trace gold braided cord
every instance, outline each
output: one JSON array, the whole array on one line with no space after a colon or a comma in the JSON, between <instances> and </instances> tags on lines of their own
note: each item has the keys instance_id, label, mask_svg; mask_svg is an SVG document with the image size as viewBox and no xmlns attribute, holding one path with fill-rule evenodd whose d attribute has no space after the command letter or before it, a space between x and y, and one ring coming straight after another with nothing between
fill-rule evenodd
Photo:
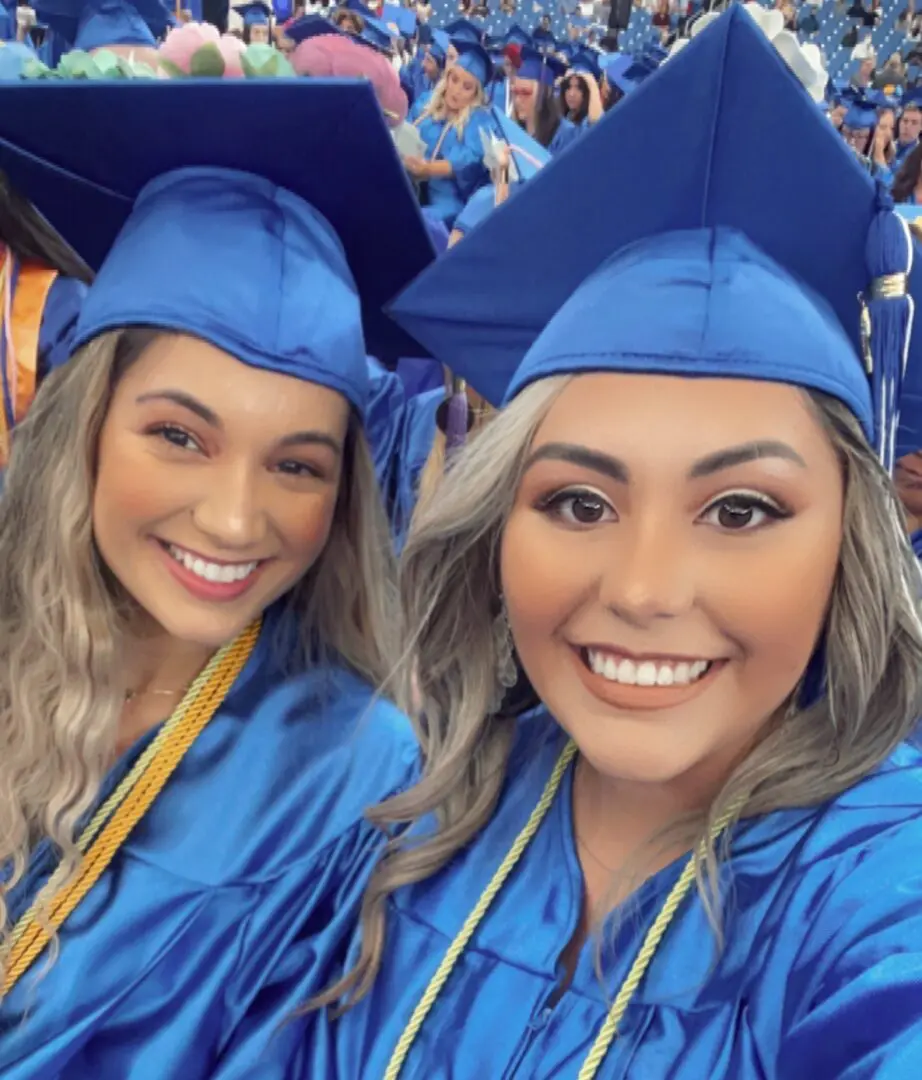
<instances>
[{"instance_id":1,"label":"gold braided cord","mask_svg":"<svg viewBox=\"0 0 922 1080\"><path fill-rule=\"evenodd\" d=\"M635 959L613 1002L608 1014L593 1045L578 1074L577 1080L594 1080L614 1038L625 1013L677 911L695 883L695 859L693 855L688 860L649 930ZM739 805L733 805L710 829L710 842L714 844L739 810ZM703 855L704 845L700 846L698 854Z\"/></svg>"},{"instance_id":2,"label":"gold braided cord","mask_svg":"<svg viewBox=\"0 0 922 1080\"><path fill-rule=\"evenodd\" d=\"M258 620L232 642L221 649L191 686L175 711L129 773L96 813L78 840L78 847L84 857L69 882L63 883L61 870L56 871L11 932L0 994L0 1000L8 993L44 950L51 938L98 880L130 833L149 808L191 746L218 709L249 658L259 636L260 624Z\"/></svg>"},{"instance_id":3,"label":"gold braided cord","mask_svg":"<svg viewBox=\"0 0 922 1080\"><path fill-rule=\"evenodd\" d=\"M570 740L560 755L537 804L459 932L449 947L416 1007L394 1050L384 1075L384 1080L397 1080L410 1050L425 1020L458 961L490 906L536 833L554 800L567 769L577 751L576 745Z\"/></svg>"},{"instance_id":4,"label":"gold braided cord","mask_svg":"<svg viewBox=\"0 0 922 1080\"><path fill-rule=\"evenodd\" d=\"M570 740L561 754L538 802L525 826L516 838L490 882L450 946L415 1009L394 1050L384 1075L384 1080L397 1080L411 1048L422 1026L454 968L495 898L536 833L556 796L567 768L577 752L577 746ZM695 859L693 855L688 860L644 940L617 994L589 1054L581 1067L577 1080L594 1080L617 1033L618 1027L660 944L677 911L695 882ZM710 829L710 840L716 842L740 808L734 804Z\"/></svg>"}]
</instances>

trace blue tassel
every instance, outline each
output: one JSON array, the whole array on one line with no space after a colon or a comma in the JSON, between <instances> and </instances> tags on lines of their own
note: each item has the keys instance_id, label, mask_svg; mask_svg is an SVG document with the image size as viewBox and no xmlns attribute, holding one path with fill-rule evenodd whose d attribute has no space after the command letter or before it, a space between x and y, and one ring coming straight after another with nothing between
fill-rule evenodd
<instances>
[{"instance_id":1,"label":"blue tassel","mask_svg":"<svg viewBox=\"0 0 922 1080\"><path fill-rule=\"evenodd\" d=\"M914 313L913 301L908 292L908 275L912 269L913 246L907 222L893 211L889 194L879 187L878 211L871 223L866 241L865 256L871 283L868 293L863 297L862 332L866 365L869 371L875 416L875 445L884 467L893 473L901 391L907 360Z\"/></svg>"}]
</instances>

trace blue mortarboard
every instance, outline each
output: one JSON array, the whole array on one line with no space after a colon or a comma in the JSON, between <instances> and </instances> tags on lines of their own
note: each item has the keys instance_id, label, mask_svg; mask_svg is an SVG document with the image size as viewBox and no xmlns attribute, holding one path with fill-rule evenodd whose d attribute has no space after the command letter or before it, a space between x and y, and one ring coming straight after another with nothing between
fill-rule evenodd
<instances>
[{"instance_id":1,"label":"blue mortarboard","mask_svg":"<svg viewBox=\"0 0 922 1080\"><path fill-rule=\"evenodd\" d=\"M735 7L697 36L681 53L528 184L499 212L417 278L391 306L392 315L441 361L495 404L511 398L529 382L558 373L603 370L764 379L807 387L836 396L853 410L888 465L892 460L895 403L899 401L904 357L915 370L922 359L922 340L908 348L912 303L904 288L913 253L907 227L747 13ZM585 206L622 206L619 214L586 215ZM915 269L910 279L911 294L922 295L922 274ZM767 99L774 105L757 126L751 120ZM804 175L822 197L803 199ZM643 158L645 169L622 169L618 163ZM864 342L861 296L870 337ZM870 377L862 360L868 347ZM549 271L546 252L555 252Z\"/></svg>"},{"instance_id":2,"label":"blue mortarboard","mask_svg":"<svg viewBox=\"0 0 922 1080\"><path fill-rule=\"evenodd\" d=\"M443 27L444 31L456 46L459 41L468 41L472 43L481 44L484 35L482 29L468 19L460 18Z\"/></svg>"},{"instance_id":3,"label":"blue mortarboard","mask_svg":"<svg viewBox=\"0 0 922 1080\"><path fill-rule=\"evenodd\" d=\"M327 19L319 15L305 15L296 20L286 27L284 31L285 36L297 44L314 37L333 34L345 37L345 33ZM354 34L349 34L350 37L355 38Z\"/></svg>"},{"instance_id":4,"label":"blue mortarboard","mask_svg":"<svg viewBox=\"0 0 922 1080\"><path fill-rule=\"evenodd\" d=\"M191 80L15 83L0 85L0 168L98 274L80 315L74 347L109 328L149 324L201 337L249 364L322 383L343 393L361 411L367 376L366 350L384 360L419 354L417 347L384 316L381 306L431 259L434 250L371 85L363 80ZM293 125L298 131L298 154L292 154L288 137ZM169 115L184 117L180 126L161 123Z\"/></svg>"},{"instance_id":5,"label":"blue mortarboard","mask_svg":"<svg viewBox=\"0 0 922 1080\"><path fill-rule=\"evenodd\" d=\"M492 79L493 71L493 64L487 52L481 45L461 40L454 42L458 55L455 66L461 68L477 78L482 87L486 87Z\"/></svg>"},{"instance_id":6,"label":"blue mortarboard","mask_svg":"<svg viewBox=\"0 0 922 1080\"><path fill-rule=\"evenodd\" d=\"M870 130L876 127L877 119L877 112L873 107L862 101L854 103L850 106L843 120L843 126L855 131L862 130Z\"/></svg>"},{"instance_id":7,"label":"blue mortarboard","mask_svg":"<svg viewBox=\"0 0 922 1080\"><path fill-rule=\"evenodd\" d=\"M565 65L556 58L540 52L529 46L523 46L521 52L521 64L516 74L518 78L538 81L546 85L553 86L556 79L562 76L566 70Z\"/></svg>"},{"instance_id":8,"label":"blue mortarboard","mask_svg":"<svg viewBox=\"0 0 922 1080\"><path fill-rule=\"evenodd\" d=\"M657 66L642 60L632 60L628 57L628 64L609 64L605 70L608 81L624 93L628 94L635 90L653 74L658 70Z\"/></svg>"},{"instance_id":9,"label":"blue mortarboard","mask_svg":"<svg viewBox=\"0 0 922 1080\"><path fill-rule=\"evenodd\" d=\"M269 25L273 10L270 4L259 0L254 0L234 9L242 18L246 26Z\"/></svg>"},{"instance_id":10,"label":"blue mortarboard","mask_svg":"<svg viewBox=\"0 0 922 1080\"><path fill-rule=\"evenodd\" d=\"M159 0L36 0L35 11L48 25L75 49L89 51L114 45L156 47L157 39L165 32L169 12Z\"/></svg>"},{"instance_id":11,"label":"blue mortarboard","mask_svg":"<svg viewBox=\"0 0 922 1080\"><path fill-rule=\"evenodd\" d=\"M448 47L451 43L447 34L443 30L434 29L429 47L430 52L442 65L446 61Z\"/></svg>"},{"instance_id":12,"label":"blue mortarboard","mask_svg":"<svg viewBox=\"0 0 922 1080\"><path fill-rule=\"evenodd\" d=\"M378 19L371 17L364 20L365 24L359 35L360 40L382 52L389 52L393 46L393 37L387 26Z\"/></svg>"},{"instance_id":13,"label":"blue mortarboard","mask_svg":"<svg viewBox=\"0 0 922 1080\"><path fill-rule=\"evenodd\" d=\"M580 49L571 57L570 66L570 70L578 74L588 74L593 76L598 81L601 77L601 70L597 55L592 51L585 49Z\"/></svg>"},{"instance_id":14,"label":"blue mortarboard","mask_svg":"<svg viewBox=\"0 0 922 1080\"><path fill-rule=\"evenodd\" d=\"M383 4L381 21L391 30L395 33L408 38L412 37L415 33L417 28L417 17L415 11L396 4Z\"/></svg>"},{"instance_id":15,"label":"blue mortarboard","mask_svg":"<svg viewBox=\"0 0 922 1080\"><path fill-rule=\"evenodd\" d=\"M543 50L552 49L556 49L557 44L554 36L552 32L544 29L539 26L534 29L531 36L533 44L538 48Z\"/></svg>"},{"instance_id":16,"label":"blue mortarboard","mask_svg":"<svg viewBox=\"0 0 922 1080\"><path fill-rule=\"evenodd\" d=\"M512 157L522 181L529 180L545 165L550 161L551 156L548 150L528 134L526 130L502 110L494 106L489 110L495 132L513 149Z\"/></svg>"},{"instance_id":17,"label":"blue mortarboard","mask_svg":"<svg viewBox=\"0 0 922 1080\"><path fill-rule=\"evenodd\" d=\"M922 86L911 89L907 92L902 99L902 106L904 109L910 106L918 108L922 108Z\"/></svg>"},{"instance_id":18,"label":"blue mortarboard","mask_svg":"<svg viewBox=\"0 0 922 1080\"><path fill-rule=\"evenodd\" d=\"M889 95L882 90L877 89L873 89L866 92L865 99L868 105L876 109L896 109L899 105L899 100L896 96Z\"/></svg>"}]
</instances>

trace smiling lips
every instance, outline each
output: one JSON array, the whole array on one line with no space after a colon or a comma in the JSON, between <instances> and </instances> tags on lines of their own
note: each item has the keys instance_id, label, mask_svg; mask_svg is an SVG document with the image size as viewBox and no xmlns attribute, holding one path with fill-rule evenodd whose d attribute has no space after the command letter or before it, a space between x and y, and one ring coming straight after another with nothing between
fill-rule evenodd
<instances>
[{"instance_id":1,"label":"smiling lips","mask_svg":"<svg viewBox=\"0 0 922 1080\"><path fill-rule=\"evenodd\" d=\"M686 657L643 657L631 656L606 648L587 646L572 649L580 678L593 695L613 707L630 711L642 711L666 708L684 703L702 691L726 664L727 660Z\"/></svg>"},{"instance_id":2,"label":"smiling lips","mask_svg":"<svg viewBox=\"0 0 922 1080\"><path fill-rule=\"evenodd\" d=\"M237 599L247 591L258 578L260 570L268 560L252 560L244 562L220 562L207 559L203 555L164 541L158 541L158 546L173 577L190 593L197 599L208 601L229 601Z\"/></svg>"}]
</instances>

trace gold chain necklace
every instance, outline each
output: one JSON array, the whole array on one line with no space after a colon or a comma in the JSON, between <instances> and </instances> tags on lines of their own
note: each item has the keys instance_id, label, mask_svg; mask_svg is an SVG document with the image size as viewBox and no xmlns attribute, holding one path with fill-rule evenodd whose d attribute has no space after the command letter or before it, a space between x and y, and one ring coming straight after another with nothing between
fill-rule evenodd
<instances>
[{"instance_id":1,"label":"gold chain necklace","mask_svg":"<svg viewBox=\"0 0 922 1080\"><path fill-rule=\"evenodd\" d=\"M398 1080L410 1050L423 1024L457 963L493 902L535 835L554 801L567 769L577 753L577 746L570 740L560 755L535 808L449 947L418 1003L396 1045L384 1074L384 1080ZM690 856L679 878L671 890L647 934L629 971L618 991L595 1041L578 1074L578 1080L594 1080L629 1005L678 909L695 883L695 858ZM712 844L720 836L740 808L735 804L709 830Z\"/></svg>"},{"instance_id":2,"label":"gold chain necklace","mask_svg":"<svg viewBox=\"0 0 922 1080\"><path fill-rule=\"evenodd\" d=\"M218 710L247 661L258 639L261 623L259 619L216 654L188 690L179 705L117 788L98 810L78 839L77 848L84 857L68 883L65 872L59 867L12 930L2 959L3 979L0 991L1 1001L43 952L53 933L57 931L104 872L127 837L155 799L202 730Z\"/></svg>"}]
</instances>

